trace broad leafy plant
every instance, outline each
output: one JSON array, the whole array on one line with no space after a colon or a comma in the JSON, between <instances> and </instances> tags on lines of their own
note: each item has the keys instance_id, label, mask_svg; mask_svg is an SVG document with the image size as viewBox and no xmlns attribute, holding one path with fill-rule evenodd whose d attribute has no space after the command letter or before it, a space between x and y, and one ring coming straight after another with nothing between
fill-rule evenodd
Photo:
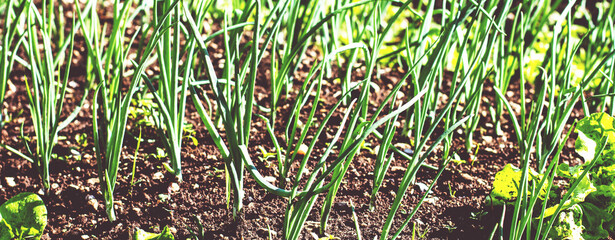
<instances>
[{"instance_id":1,"label":"broad leafy plant","mask_svg":"<svg viewBox=\"0 0 615 240\"><path fill-rule=\"evenodd\" d=\"M151 233L146 231L142 229L137 229L135 232L133 236L133 240L173 240L175 239L170 230L168 226L165 226L161 233Z\"/></svg>"},{"instance_id":2,"label":"broad leafy plant","mask_svg":"<svg viewBox=\"0 0 615 240\"><path fill-rule=\"evenodd\" d=\"M36 194L27 192L23 192L13 197L0 206L0 239L40 239L47 224L47 210L42 199Z\"/></svg>"}]
</instances>

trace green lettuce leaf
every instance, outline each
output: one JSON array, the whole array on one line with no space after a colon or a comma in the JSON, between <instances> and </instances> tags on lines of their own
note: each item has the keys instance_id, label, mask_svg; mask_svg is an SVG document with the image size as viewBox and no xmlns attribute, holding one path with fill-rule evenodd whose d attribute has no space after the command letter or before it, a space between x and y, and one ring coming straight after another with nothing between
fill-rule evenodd
<instances>
[{"instance_id":1,"label":"green lettuce leaf","mask_svg":"<svg viewBox=\"0 0 615 240\"><path fill-rule=\"evenodd\" d=\"M8 225L9 230L13 236L32 237L39 240L47 223L47 210L41 198L37 194L25 192L15 196L0 206L0 214L2 218L1 222L5 222L7 224L0 224L0 236L6 235L5 230Z\"/></svg>"},{"instance_id":2,"label":"green lettuce leaf","mask_svg":"<svg viewBox=\"0 0 615 240\"><path fill-rule=\"evenodd\" d=\"M571 166L565 163L563 163L557 166L557 175L561 177L564 177L569 179L573 179L573 180L577 178L582 174L583 170L583 165Z\"/></svg>"},{"instance_id":3,"label":"green lettuce leaf","mask_svg":"<svg viewBox=\"0 0 615 240\"><path fill-rule=\"evenodd\" d=\"M492 205L497 205L512 204L516 199L518 195L518 190L523 172L518 168L510 164L506 164L503 169L496 174L493 184L493 189L490 194L488 198ZM527 180L531 181L535 180L540 181L544 175L539 174L532 170L531 170ZM546 194L546 184L542 189L540 193L540 198L543 199ZM527 194L530 194L529 190Z\"/></svg>"},{"instance_id":4,"label":"green lettuce leaf","mask_svg":"<svg viewBox=\"0 0 615 240\"><path fill-rule=\"evenodd\" d=\"M589 175L585 175L585 176L579 183L575 189L573 189L569 199L563 203L562 210L567 210L572 207L577 205L577 203L581 203L585 201L586 197L592 193L597 191L597 189L590 180ZM560 204L557 204L546 209L543 213L544 217L548 217L554 214ZM577 174L572 174L575 175Z\"/></svg>"},{"instance_id":5,"label":"green lettuce leaf","mask_svg":"<svg viewBox=\"0 0 615 240\"><path fill-rule=\"evenodd\" d=\"M583 210L577 203L569 208L565 211L560 212L553 226L549 232L549 237L553 239L570 239L581 240L585 239L583 234L584 230L584 227L582 223Z\"/></svg>"},{"instance_id":6,"label":"green lettuce leaf","mask_svg":"<svg viewBox=\"0 0 615 240\"><path fill-rule=\"evenodd\" d=\"M575 142L575 148L578 154L582 156L586 162L592 161L596 157L595 154L600 141L603 136L608 136L608 141L603 154L604 155L603 160L611 161L615 161L613 147L615 144L615 119L607 114L605 113L594 113L587 117L586 117L579 121L576 127L579 136Z\"/></svg>"},{"instance_id":7,"label":"green lettuce leaf","mask_svg":"<svg viewBox=\"0 0 615 240\"><path fill-rule=\"evenodd\" d=\"M166 225L162 232L158 234L152 233L147 232L141 229L137 228L133 238L135 240L174 240L174 236L173 236L167 226Z\"/></svg>"},{"instance_id":8,"label":"green lettuce leaf","mask_svg":"<svg viewBox=\"0 0 615 240\"><path fill-rule=\"evenodd\" d=\"M592 172L593 178L593 182L597 185L612 185L615 181L615 165L611 165L609 166L603 165L605 166L598 166L593 168ZM605 159L604 163L605 162L610 161Z\"/></svg>"},{"instance_id":9,"label":"green lettuce leaf","mask_svg":"<svg viewBox=\"0 0 615 240\"><path fill-rule=\"evenodd\" d=\"M609 232L605 229L603 225L609 222L613 219L612 215L602 209L591 203L586 202L579 204L583 210L583 214L582 219L585 230L583 233L583 237L588 240L597 239L605 239L609 237Z\"/></svg>"},{"instance_id":10,"label":"green lettuce leaf","mask_svg":"<svg viewBox=\"0 0 615 240\"><path fill-rule=\"evenodd\" d=\"M0 217L0 239L11 239L15 237L16 236L12 233L12 229L4 219L1 219L1 215Z\"/></svg>"},{"instance_id":11,"label":"green lettuce leaf","mask_svg":"<svg viewBox=\"0 0 615 240\"><path fill-rule=\"evenodd\" d=\"M522 173L519 169L508 163L502 170L495 174L495 178L493 184L493 189L488 197L493 205L502 205L514 202L514 201L518 195L518 188Z\"/></svg>"}]
</instances>

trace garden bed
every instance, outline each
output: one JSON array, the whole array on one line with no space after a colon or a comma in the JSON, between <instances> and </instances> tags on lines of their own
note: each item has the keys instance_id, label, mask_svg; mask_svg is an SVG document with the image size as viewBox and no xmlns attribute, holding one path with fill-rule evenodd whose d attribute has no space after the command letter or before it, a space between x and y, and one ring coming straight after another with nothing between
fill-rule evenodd
<instances>
[{"instance_id":1,"label":"garden bed","mask_svg":"<svg viewBox=\"0 0 615 240\"><path fill-rule=\"evenodd\" d=\"M117 220L112 222L108 220L98 172L92 121L94 91L84 92L88 74L87 57L89 53L82 33L76 33L73 61L62 119L68 116L83 97L87 99L77 117L61 132L50 166L51 187L45 195L36 165L5 149L0 148L0 204L21 192L34 192L41 196L48 210L48 221L42 239L130 239L137 228L157 233L168 225L176 239L191 239L190 229L198 229L201 223L204 239L282 239L284 235L284 217L290 200L267 191L245 170L243 208L234 219L232 207L227 204L224 159L191 100L186 103L185 122L191 125L181 149L181 165L183 181L179 182L162 164L168 161L163 143L159 139L154 125L137 121L147 119L147 108L133 102L122 149L114 201ZM482 92L476 113L477 126L473 131L473 152L467 152L465 131L461 128L453 130L450 145L452 161L442 167L445 148L438 145L423 163L429 166L420 168L413 183L408 189L393 224L395 230L420 202L419 210L399 237L403 239L425 238L430 239L488 239L502 218L502 207L492 205L487 200L496 174L507 164L522 166L521 152L511 117L506 111L499 119L499 127L492 117L499 97L492 79L488 78L478 90ZM319 195L304 224L300 239L331 236L343 239L357 239L357 229L365 240L380 235L409 163L406 158L395 154L376 199L374 210L369 210L379 139L371 134L354 157L343 179L333 205L325 234L320 233L320 215L326 192ZM21 126L25 135L31 138L35 136L25 81L31 74L27 68L17 64L10 74L4 105L6 121L2 129L1 143L25 151L20 135ZM274 126L285 126L311 68L324 59L322 47L316 42L309 45L297 65L291 90L274 107L278 114ZM248 149L250 157L261 175L277 179L272 183L280 185L277 159L264 157L264 152L273 152L275 147L266 129L266 122L257 116L252 116ZM410 95L414 90L410 79L403 79L409 67L394 61L376 68L370 80L380 89L371 93L367 102L370 117L399 81L408 81L399 91ZM324 77L314 119L324 119L337 102L341 91L340 78L344 78L347 71L333 60L330 74ZM271 62L269 49L256 71L253 113L267 116L268 112L258 107L271 108ZM512 75L509 88L501 92L514 107L514 118L520 118L519 103L524 102L529 110L540 89L536 84L524 82L518 71ZM334 136L348 106L337 109L312 153L315 157L323 153ZM442 84L432 91L442 94L434 114L442 112L455 83L462 80L451 70L446 68L443 72ZM225 64L225 39L219 35L207 44L217 74L221 75ZM577 134L573 133L564 143L559 161L573 165L583 163L582 158L576 153L574 144ZM563 137L574 122L584 117L583 104L575 99L574 107L564 125ZM404 136L398 130L391 144L402 150L412 150L415 139ZM112 5L107 3L97 11L102 23L113 24ZM359 82L367 74L364 60L359 60L351 80ZM437 137L447 131L445 124L440 124L427 142L428 146L435 143ZM206 19L210 33L224 29L219 20ZM155 63L144 72L151 77L160 74L160 68ZM70 4L63 3L66 19L75 14ZM314 103L309 101L301 113L306 116ZM603 92L597 91L582 93L588 99ZM434 179L438 179L431 192L425 192ZM295 173L300 165L294 162L289 169ZM409 96L396 96L396 101L405 102ZM455 110L461 115L467 115L461 106ZM316 161L312 159L307 171L312 171ZM129 33L136 33L136 25L130 25ZM248 31L241 35L248 39L254 32ZM220 132L222 139L228 138L222 126ZM205 94L212 96L214 91L206 87ZM400 128L407 120L402 120L403 113L398 121ZM273 132L281 136L285 131L280 128ZM293 185L288 181L282 188L291 189ZM358 99L359 89L349 95ZM22 49L18 56L29 59ZM317 130L311 129L307 136L313 136ZM248 40L242 40L241 46L248 46ZM123 79L126 90L130 79ZM512 19L507 19L506 28L512 23ZM130 52L140 51L134 45ZM438 177L438 170L444 168L442 175ZM199 52L199 65L204 56ZM331 155L341 154L337 149Z\"/></svg>"}]
</instances>

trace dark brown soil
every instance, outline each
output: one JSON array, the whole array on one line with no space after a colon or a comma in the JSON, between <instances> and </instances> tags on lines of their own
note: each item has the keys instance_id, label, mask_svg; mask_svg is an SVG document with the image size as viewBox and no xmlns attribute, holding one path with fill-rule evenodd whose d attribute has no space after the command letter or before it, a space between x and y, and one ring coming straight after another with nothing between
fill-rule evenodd
<instances>
[{"instance_id":1,"label":"dark brown soil","mask_svg":"<svg viewBox=\"0 0 615 240\"><path fill-rule=\"evenodd\" d=\"M126 139L115 196L118 221L109 223L105 214L102 195L99 189L92 135L92 119L91 101L88 101L77 119L60 133L65 139L60 140L55 152L66 160L54 159L51 163L51 176L52 186L49 195L42 196L48 209L49 224L45 230L44 239L129 239L136 228L159 232L164 226L170 226L177 239L186 239L190 236L188 228L197 228L195 217L200 219L207 239L266 239L270 234L276 239L283 237L282 224L287 200L266 192L246 172L244 208L237 220L233 218L226 202L223 161L192 105L188 107L186 118L194 126L197 145L185 139L182 154L183 181L178 191L173 190L174 176L165 172L161 161L153 155L161 144L156 142L143 142L136 159L135 185L131 186L132 157L135 151L138 132L133 125ZM495 173L508 163L518 165L519 153L507 113L502 120L503 135L496 133L489 111L496 99L490 83L486 82L480 122L473 139L480 147L475 156L466 152L462 134L456 133L452 146L466 163L450 163L426 201L400 237L404 239L412 239L413 234L430 239L486 239L501 215L501 209L487 206L484 201L490 190ZM354 204L363 239L371 239L379 235L408 162L400 157L396 157L381 188L374 212L367 209L371 190L375 155L364 149L354 159L341 187L330 217L327 233L342 239L357 239L350 203ZM41 183L34 165L2 148L0 154L0 203L21 192L40 192ZM19 138L19 129L23 121L25 135L33 136L23 77L26 73L18 67L13 74L4 107L12 118L2 129L2 143L25 150ZM77 90L67 95L67 104L63 116L82 98L85 81L84 61L77 59L71 79L78 85ZM261 154L257 146L270 150L273 146L266 132L262 130L262 122L255 116L251 141L251 157L256 160ZM397 228L423 195L422 189L415 185L408 192L393 228ZM319 232L320 208L325 195L320 195L303 232L303 239L311 239ZM385 91L400 80L403 68L386 69L380 78L375 80ZM255 95L261 104L268 106L267 73L259 73L259 84ZM418 174L416 183L429 185L438 171L423 168ZM564 161L577 161L573 149L573 141L569 140L562 157ZM509 95L511 101L518 103L519 84L512 82ZM426 163L433 166L440 166L441 150L437 150ZM324 94L328 99L339 90L339 86L328 84ZM257 162L259 169L266 175L277 176L264 162ZM296 74L297 81L302 82L310 66L300 66L302 72ZM84 146L78 145L75 136L87 133L87 142ZM284 114L291 105L290 100L281 102L279 113ZM305 62L309 64L320 55L311 49ZM374 93L373 105L378 104L384 97ZM80 153L81 160L72 157L71 148ZM85 56L85 48L77 46L76 51ZM580 112L574 112L572 120L582 117ZM405 137L398 136L399 142L409 142ZM271 159L270 164L276 165L275 160ZM169 197L161 200L161 194Z\"/></svg>"}]
</instances>

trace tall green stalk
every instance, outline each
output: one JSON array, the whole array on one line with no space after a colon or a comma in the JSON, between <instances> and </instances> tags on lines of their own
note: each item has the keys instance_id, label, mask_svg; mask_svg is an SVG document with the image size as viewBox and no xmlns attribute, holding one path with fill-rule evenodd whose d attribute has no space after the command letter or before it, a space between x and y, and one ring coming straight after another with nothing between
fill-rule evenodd
<instances>
[{"instance_id":1,"label":"tall green stalk","mask_svg":"<svg viewBox=\"0 0 615 240\"><path fill-rule=\"evenodd\" d=\"M121 4L116 0L114 7L114 23L108 40L109 44L104 53L102 53L104 34L92 37L88 31L83 32L90 58L94 64L94 69L99 83L94 94L93 111L93 135L100 183L105 202L105 209L109 220L114 222L117 218L114 209L114 193L116 186L122 147L126 130L126 124L129 112L129 108L132 98L144 76L144 72L151 62L149 58L162 34L167 30L159 26L153 30L152 35L138 62L130 61L135 68L126 91L122 91L122 82L125 76L128 63L127 58L133 42L139 31L136 32L132 39L128 42L123 38L128 23L135 15L128 15L132 5L132 0ZM84 24L84 16L78 7L78 13L81 23ZM166 12L162 20L168 17L170 13Z\"/></svg>"},{"instance_id":2,"label":"tall green stalk","mask_svg":"<svg viewBox=\"0 0 615 240\"><path fill-rule=\"evenodd\" d=\"M182 181L181 164L181 151L184 126L184 120L189 81L192 73L192 67L195 54L195 42L191 37L184 45L180 40L182 29L180 7L176 5L173 9L169 8L177 1L166 0L166 1L154 4L154 24L165 31L161 36L156 48L160 72L157 83L158 87L156 88L149 79L145 78L146 82L156 101L157 106L153 114L154 120L157 130L170 158L170 166L166 168L175 175L179 181ZM207 8L203 1L199 6L197 19L201 19ZM165 12L171 12L170 16L162 20ZM197 27L200 29L201 21Z\"/></svg>"},{"instance_id":3,"label":"tall green stalk","mask_svg":"<svg viewBox=\"0 0 615 240\"><path fill-rule=\"evenodd\" d=\"M34 150L29 147L31 142L23 134L23 125L22 129L22 137L27 153L24 154L9 146L4 146L9 150L35 163L42 181L43 189L46 194L50 188L50 171L49 167L54 147L57 143L59 132L69 124L77 115L87 95L87 89L80 104L62 121L60 120L66 91L72 58L72 54L70 54L65 66L62 66L64 57L63 47L56 51L54 56L51 37L52 33L51 23L52 19L44 9L41 15L32 1L25 1L22 6L24 13L27 13L27 42L25 49L30 62L29 67L31 75L31 83L27 78L25 81L31 116L34 127L36 146ZM72 53L74 42L75 28L72 28L70 38L70 47L67 52ZM42 44L42 54L38 51ZM42 43L38 42L40 37ZM14 59L14 54L12 59L10 65Z\"/></svg>"},{"instance_id":4,"label":"tall green stalk","mask_svg":"<svg viewBox=\"0 0 615 240\"><path fill-rule=\"evenodd\" d=\"M28 14L29 5L28 1L21 1L18 5L16 0L11 0L6 2L4 14L4 24L0 41L0 106L3 106L8 81L16 59L18 58L17 51L23 43L23 36L26 34L23 31L23 17ZM3 107L0 107L0 128L4 125L5 119Z\"/></svg>"}]
</instances>

